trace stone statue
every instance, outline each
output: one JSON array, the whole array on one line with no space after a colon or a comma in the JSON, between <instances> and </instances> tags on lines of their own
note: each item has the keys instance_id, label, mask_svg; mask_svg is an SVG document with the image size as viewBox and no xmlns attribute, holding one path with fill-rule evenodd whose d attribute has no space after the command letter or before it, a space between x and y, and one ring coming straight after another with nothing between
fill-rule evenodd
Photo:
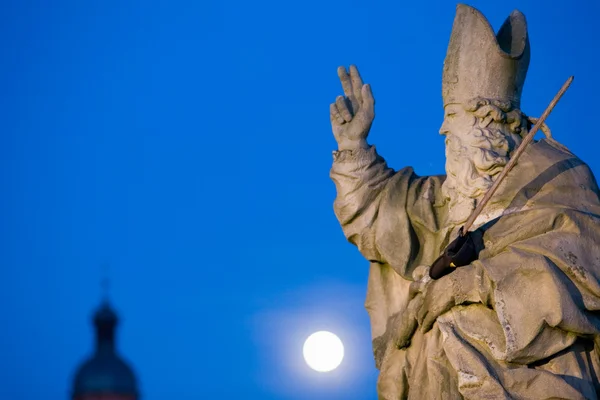
<instances>
[{"instance_id":1,"label":"stone statue","mask_svg":"<svg viewBox=\"0 0 600 400\"><path fill-rule=\"evenodd\" d=\"M519 104L529 62L530 50L525 16L514 10L496 35L482 14L470 6L458 5L443 72L443 97L445 116L440 131L446 143L446 176L417 176L410 166L394 172L366 140L374 118L374 97L354 66L338 69L345 96L339 96L330 108L332 128L339 149L334 152L331 173L337 192L334 208L345 235L370 263L366 305L370 317L376 367L380 370L377 388L380 399L600 399L600 335L600 191L589 167L550 136L530 144L473 225L479 259L435 281L429 277L428 268L454 237L505 165L535 120L524 115Z\"/></svg>"}]
</instances>

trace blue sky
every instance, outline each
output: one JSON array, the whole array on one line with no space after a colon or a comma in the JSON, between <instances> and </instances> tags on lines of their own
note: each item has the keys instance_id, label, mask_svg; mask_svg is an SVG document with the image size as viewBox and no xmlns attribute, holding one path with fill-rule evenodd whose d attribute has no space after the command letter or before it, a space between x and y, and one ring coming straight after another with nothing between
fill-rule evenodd
<instances>
[{"instance_id":1,"label":"blue sky","mask_svg":"<svg viewBox=\"0 0 600 400\"><path fill-rule=\"evenodd\" d=\"M102 264L110 265L111 299L122 318L118 347L136 369L145 400L216 398L277 399L376 399L368 319L363 307L368 264L344 238L331 208L336 191L328 175L335 143L329 125L328 106L341 91L336 72L337 65L357 64L365 81L373 85L377 116L369 139L395 169L411 164L421 176L444 172L443 141L437 132L442 121L441 71L456 6L454 1L403 2L263 1L99 1L8 1L0 5L1 71L0 198L0 277L0 399L67 399L74 369L92 351L93 335L89 317L101 299ZM597 19L600 3L594 0L481 2L469 2L484 12L496 30L515 7L526 13L530 29L532 59L522 101L524 112L538 117L566 79L573 74L576 81L547 121L555 136L598 172L600 140L596 125L597 100L600 90ZM301 359L302 339L320 329L335 331L345 341L347 356L341 368L330 374L312 373Z\"/></svg>"}]
</instances>

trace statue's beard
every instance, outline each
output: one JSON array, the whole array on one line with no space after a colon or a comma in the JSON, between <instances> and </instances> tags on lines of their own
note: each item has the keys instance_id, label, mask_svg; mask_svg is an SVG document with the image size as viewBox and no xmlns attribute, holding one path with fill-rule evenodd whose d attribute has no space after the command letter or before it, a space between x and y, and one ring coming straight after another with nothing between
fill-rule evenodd
<instances>
[{"instance_id":1,"label":"statue's beard","mask_svg":"<svg viewBox=\"0 0 600 400\"><path fill-rule=\"evenodd\" d=\"M446 169L447 177L442 186L442 192L448 203L449 210L448 219L449 224L457 225L466 221L481 199L492 185L495 179L509 161L509 152L514 144L509 142L506 136L498 129L480 128L473 128L469 133L460 135L448 134L446 141Z\"/></svg>"}]
</instances>

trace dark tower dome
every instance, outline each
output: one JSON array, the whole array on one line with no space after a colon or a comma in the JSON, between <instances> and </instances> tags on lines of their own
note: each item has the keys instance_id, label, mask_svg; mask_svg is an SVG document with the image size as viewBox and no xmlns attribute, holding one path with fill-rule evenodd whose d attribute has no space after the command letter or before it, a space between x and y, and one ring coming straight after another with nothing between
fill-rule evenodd
<instances>
[{"instance_id":1,"label":"dark tower dome","mask_svg":"<svg viewBox=\"0 0 600 400\"><path fill-rule=\"evenodd\" d=\"M117 353L115 346L115 329L118 322L118 317L108 303L104 302L96 312L93 319L96 332L96 350L92 357L81 365L75 375L72 396L72 400L135 400L139 399L135 374L131 368Z\"/></svg>"}]
</instances>

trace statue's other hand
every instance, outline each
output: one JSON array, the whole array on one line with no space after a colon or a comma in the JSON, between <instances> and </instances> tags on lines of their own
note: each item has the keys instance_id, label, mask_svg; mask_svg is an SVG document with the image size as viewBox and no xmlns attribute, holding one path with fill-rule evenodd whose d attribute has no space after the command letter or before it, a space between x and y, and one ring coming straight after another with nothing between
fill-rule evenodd
<instances>
[{"instance_id":1,"label":"statue's other hand","mask_svg":"<svg viewBox=\"0 0 600 400\"><path fill-rule=\"evenodd\" d=\"M418 327L418 315L424 303L424 293L426 285L431 279L428 272L430 267L422 265L416 268L412 275L414 281L410 284L409 291L408 305L404 311L396 317L394 322L393 333L394 344L397 348L401 349L409 346L413 335Z\"/></svg>"},{"instance_id":2,"label":"statue's other hand","mask_svg":"<svg viewBox=\"0 0 600 400\"><path fill-rule=\"evenodd\" d=\"M330 105L330 117L333 133L340 150L353 150L357 148L367 148L366 140L375 116L374 109L375 101L370 88L369 84L364 84L359 74L358 69L354 66L349 67L349 74L344 66L338 67L338 75L342 84L344 96L338 96L335 102Z\"/></svg>"},{"instance_id":3,"label":"statue's other hand","mask_svg":"<svg viewBox=\"0 0 600 400\"><path fill-rule=\"evenodd\" d=\"M423 332L429 331L438 317L450 310L455 306L468 302L477 301L475 294L474 281L475 273L472 266L464 266L466 267L456 268L452 273L435 280L423 278L417 290L423 295L423 303L417 314L417 321Z\"/></svg>"},{"instance_id":4,"label":"statue's other hand","mask_svg":"<svg viewBox=\"0 0 600 400\"><path fill-rule=\"evenodd\" d=\"M394 345L399 349L401 349L409 346L412 338L418 327L417 315L419 310L422 306L423 300L423 296L419 294L410 301L410 302L404 313L400 314L394 324L393 339Z\"/></svg>"},{"instance_id":5,"label":"statue's other hand","mask_svg":"<svg viewBox=\"0 0 600 400\"><path fill-rule=\"evenodd\" d=\"M422 332L426 332L430 330L437 318L449 310L456 305L451 280L444 277L437 280L433 280L429 282L423 296L423 302L417 314L417 320Z\"/></svg>"}]
</instances>

